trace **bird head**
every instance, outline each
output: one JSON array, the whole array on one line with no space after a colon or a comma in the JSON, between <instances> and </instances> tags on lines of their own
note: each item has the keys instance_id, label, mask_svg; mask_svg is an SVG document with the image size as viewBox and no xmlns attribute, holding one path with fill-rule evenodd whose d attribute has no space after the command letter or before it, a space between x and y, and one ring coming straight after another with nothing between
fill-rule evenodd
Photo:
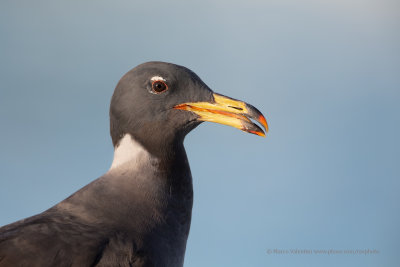
<instances>
[{"instance_id":1,"label":"bird head","mask_svg":"<svg viewBox=\"0 0 400 267\"><path fill-rule=\"evenodd\" d=\"M241 130L261 136L265 136L264 132L253 120L257 121L267 132L268 126L264 117L253 105L215 93L192 71L182 66L163 62L147 62L134 68L124 75L117 85L111 101L110 112L110 129L114 147L125 134L129 134L149 150L155 151L178 142L182 142L186 134L204 121L209 121L232 126Z\"/></svg>"}]
</instances>

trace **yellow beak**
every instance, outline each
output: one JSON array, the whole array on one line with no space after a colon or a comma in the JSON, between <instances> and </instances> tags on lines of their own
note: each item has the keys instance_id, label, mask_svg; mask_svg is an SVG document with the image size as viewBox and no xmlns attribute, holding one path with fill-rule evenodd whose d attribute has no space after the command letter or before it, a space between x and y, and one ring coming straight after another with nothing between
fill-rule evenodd
<instances>
[{"instance_id":1,"label":"yellow beak","mask_svg":"<svg viewBox=\"0 0 400 267\"><path fill-rule=\"evenodd\" d=\"M173 109L177 109L189 111L196 113L199 117L197 120L214 122L231 126L250 133L265 137L264 131L249 119L253 119L261 124L267 133L268 131L268 125L265 118L258 109L247 103L214 93L214 102L199 102L185 103L177 105Z\"/></svg>"}]
</instances>

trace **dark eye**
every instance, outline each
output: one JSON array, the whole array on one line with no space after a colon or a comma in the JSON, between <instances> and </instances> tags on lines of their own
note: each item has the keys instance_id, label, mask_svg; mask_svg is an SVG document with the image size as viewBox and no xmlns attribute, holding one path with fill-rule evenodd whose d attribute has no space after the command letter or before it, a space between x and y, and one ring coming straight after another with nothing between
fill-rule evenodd
<instances>
[{"instance_id":1,"label":"dark eye","mask_svg":"<svg viewBox=\"0 0 400 267\"><path fill-rule=\"evenodd\" d=\"M165 82L158 80L152 82L152 90L156 93L162 93L162 92L167 90L168 88L168 87Z\"/></svg>"}]
</instances>

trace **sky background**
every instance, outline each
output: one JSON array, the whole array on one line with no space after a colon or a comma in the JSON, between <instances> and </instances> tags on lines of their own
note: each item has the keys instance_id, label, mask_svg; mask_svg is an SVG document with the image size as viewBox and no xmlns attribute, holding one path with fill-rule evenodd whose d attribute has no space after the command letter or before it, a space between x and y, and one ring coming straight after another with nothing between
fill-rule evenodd
<instances>
[{"instance_id":1,"label":"sky background","mask_svg":"<svg viewBox=\"0 0 400 267\"><path fill-rule=\"evenodd\" d=\"M214 91L251 103L263 112L269 122L270 131L265 139L222 125L204 123L190 134L185 141L194 180L195 194L192 223L185 260L185 267L219 266L397 266L400 261L400 140L400 2L385 0L343 0L199 1L41 1L1 0L0 9L0 226L46 210L107 171L111 165L113 149L109 134L108 108L113 89L121 76L135 66L145 61L158 60L184 65L197 73ZM372 255L278 255L268 250L289 249L376 249L380 253Z\"/></svg>"}]
</instances>

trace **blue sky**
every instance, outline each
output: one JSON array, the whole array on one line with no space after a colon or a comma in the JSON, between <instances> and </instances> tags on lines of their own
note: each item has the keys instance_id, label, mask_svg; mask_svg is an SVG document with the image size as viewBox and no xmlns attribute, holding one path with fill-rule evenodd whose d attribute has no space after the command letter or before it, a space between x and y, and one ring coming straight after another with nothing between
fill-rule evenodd
<instances>
[{"instance_id":1,"label":"blue sky","mask_svg":"<svg viewBox=\"0 0 400 267\"><path fill-rule=\"evenodd\" d=\"M0 226L45 210L107 171L111 163L113 150L109 135L108 112L110 97L119 78L131 68L145 61L158 60L184 65L197 73L214 91L249 102L260 109L266 116L271 128L266 139L244 133L229 127L205 122L190 134L185 141L194 180L195 199L192 224L185 261L186 267L209 266L396 266L400 260L400 193L399 137L400 133L400 5L398 1L381 0L353 1L279 0L263 1L103 1L18 1L3 0L0 5ZM372 255L319 255L267 254L268 249L376 249L380 253Z\"/></svg>"}]
</instances>

